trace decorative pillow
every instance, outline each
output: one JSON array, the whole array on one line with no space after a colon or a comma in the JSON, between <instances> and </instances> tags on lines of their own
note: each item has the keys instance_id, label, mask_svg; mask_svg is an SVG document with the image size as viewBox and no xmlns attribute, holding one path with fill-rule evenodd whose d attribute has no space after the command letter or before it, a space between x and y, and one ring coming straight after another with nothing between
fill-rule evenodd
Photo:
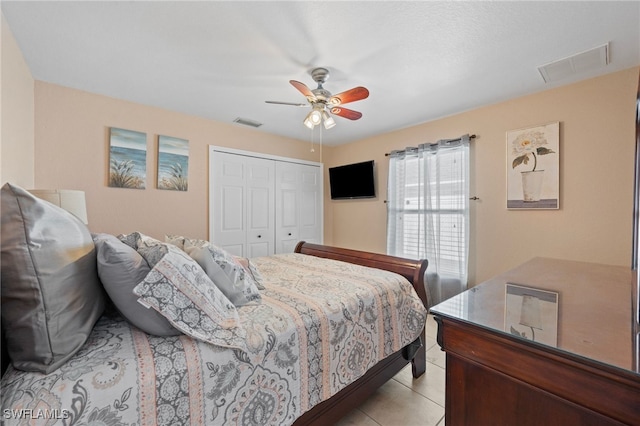
<instances>
[{"instance_id":1,"label":"decorative pillow","mask_svg":"<svg viewBox=\"0 0 640 426\"><path fill-rule=\"evenodd\" d=\"M199 240L185 239L184 249L187 253L194 252L194 249L205 249L209 252L212 259L222 270L227 277L231 284L231 288L223 289L226 295L226 291L236 293L241 292L246 300L245 304L249 302L256 302L261 300L261 296L259 292L258 287L251 275L247 273L244 267L229 253L223 249L205 240ZM200 258L205 257L199 251ZM215 280L214 283L218 284Z\"/></svg>"},{"instance_id":2,"label":"decorative pillow","mask_svg":"<svg viewBox=\"0 0 640 426\"><path fill-rule=\"evenodd\" d=\"M146 261L137 251L114 236L109 234L98 234L93 236L97 252L97 266L100 279L108 295L120 313L132 324L151 335L164 336L178 335L182 333L171 325L163 316L153 309L146 308L137 302L138 296L133 293L133 288L145 279L151 269Z\"/></svg>"},{"instance_id":3,"label":"decorative pillow","mask_svg":"<svg viewBox=\"0 0 640 426\"><path fill-rule=\"evenodd\" d=\"M122 242L130 247L135 250L137 250L139 243L141 242L142 236L143 235L138 232L134 232L130 234L121 234L116 237Z\"/></svg>"},{"instance_id":4,"label":"decorative pillow","mask_svg":"<svg viewBox=\"0 0 640 426\"><path fill-rule=\"evenodd\" d=\"M150 267L153 268L169 251L169 247L176 249L178 249L174 247L156 240L151 241L147 240L139 245L137 251L147 262Z\"/></svg>"},{"instance_id":5,"label":"decorative pillow","mask_svg":"<svg viewBox=\"0 0 640 426\"><path fill-rule=\"evenodd\" d=\"M206 247L187 246L185 251L192 259L196 261L213 282L236 307L242 306L254 301L260 300L260 296L257 292L253 292L251 287L245 286L236 286L231 280L219 264L215 260L210 250Z\"/></svg>"},{"instance_id":6,"label":"decorative pillow","mask_svg":"<svg viewBox=\"0 0 640 426\"><path fill-rule=\"evenodd\" d=\"M256 287L260 290L264 290L265 288L262 282L263 281L262 277L260 273L253 263L248 258L236 256L233 256L236 261L240 264L251 277L255 281Z\"/></svg>"},{"instance_id":7,"label":"decorative pillow","mask_svg":"<svg viewBox=\"0 0 640 426\"><path fill-rule=\"evenodd\" d=\"M147 263L151 269L163 256L167 254L169 245L139 232L134 232L130 234L122 234L117 237L118 239L138 252L147 262Z\"/></svg>"},{"instance_id":8,"label":"decorative pillow","mask_svg":"<svg viewBox=\"0 0 640 426\"><path fill-rule=\"evenodd\" d=\"M184 252L173 246L163 244L167 250L166 254L154 265L151 271L139 285L134 288L134 293L140 296L139 302L156 309L176 328L190 336L219 346L234 348L246 351L245 341L246 333L241 327L238 314L234 306L212 282L199 265Z\"/></svg>"},{"instance_id":9,"label":"decorative pillow","mask_svg":"<svg viewBox=\"0 0 640 426\"><path fill-rule=\"evenodd\" d=\"M165 243L173 244L182 250L184 249L184 247L185 237L181 236L173 235L165 235Z\"/></svg>"},{"instance_id":10,"label":"decorative pillow","mask_svg":"<svg viewBox=\"0 0 640 426\"><path fill-rule=\"evenodd\" d=\"M84 344L95 323L104 311L105 297L96 269L96 251L90 232L85 224L70 213L46 201L38 199L23 189L8 183L1 188L1 309L2 323L7 340L8 351L15 368L28 371L37 371L47 374L55 370L75 354Z\"/></svg>"}]
</instances>

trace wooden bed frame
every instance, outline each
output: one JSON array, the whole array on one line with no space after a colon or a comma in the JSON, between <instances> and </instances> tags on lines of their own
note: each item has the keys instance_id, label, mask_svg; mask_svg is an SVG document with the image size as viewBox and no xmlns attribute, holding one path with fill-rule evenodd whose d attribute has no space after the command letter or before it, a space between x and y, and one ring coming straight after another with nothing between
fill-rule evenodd
<instances>
[{"instance_id":1,"label":"wooden bed frame","mask_svg":"<svg viewBox=\"0 0 640 426\"><path fill-rule=\"evenodd\" d=\"M317 405L297 419L293 426L311 425L322 426L334 423L363 402L381 386L394 376L410 362L412 363L412 375L416 378L424 374L426 366L425 349L422 345L411 360L407 359L405 350L403 349L382 360L360 378L329 399ZM354 250L300 242L294 252L320 257L344 261L355 264L386 270L400 274L411 282L425 307L429 306L427 298L424 279L427 266L427 260L411 260L385 255ZM2 351L2 375L9 363L3 335L0 347ZM420 336L424 345L425 333L424 328Z\"/></svg>"},{"instance_id":2,"label":"wooden bed frame","mask_svg":"<svg viewBox=\"0 0 640 426\"><path fill-rule=\"evenodd\" d=\"M416 353L412 360L406 359L402 349L381 361L373 367L362 377L345 388L329 399L317 405L297 419L293 426L312 425L322 426L334 423L362 403L382 385L394 376L411 361L413 374L414 379L424 374L426 367L426 354L424 346L425 330L420 335L423 344ZM429 307L425 285L425 274L428 264L427 260L412 260L385 255L308 243L302 241L295 247L295 252L320 257L344 261L351 263L385 270L397 273L408 279L412 284L427 309Z\"/></svg>"}]
</instances>

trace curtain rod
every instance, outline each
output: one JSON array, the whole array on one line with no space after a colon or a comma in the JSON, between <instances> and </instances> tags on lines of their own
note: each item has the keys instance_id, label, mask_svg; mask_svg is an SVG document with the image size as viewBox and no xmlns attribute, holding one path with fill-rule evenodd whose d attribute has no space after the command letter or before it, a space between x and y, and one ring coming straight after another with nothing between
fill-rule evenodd
<instances>
[{"instance_id":1,"label":"curtain rod","mask_svg":"<svg viewBox=\"0 0 640 426\"><path fill-rule=\"evenodd\" d=\"M459 141L463 138L461 137L459 138L446 140L451 142L458 141ZM476 136L474 133L473 135L469 135L469 139L470 141L476 138ZM385 156L389 156L392 154L390 153L385 153ZM399 150L395 152L402 152L406 150L404 150ZM437 143L438 142L430 144L431 145L436 145Z\"/></svg>"}]
</instances>

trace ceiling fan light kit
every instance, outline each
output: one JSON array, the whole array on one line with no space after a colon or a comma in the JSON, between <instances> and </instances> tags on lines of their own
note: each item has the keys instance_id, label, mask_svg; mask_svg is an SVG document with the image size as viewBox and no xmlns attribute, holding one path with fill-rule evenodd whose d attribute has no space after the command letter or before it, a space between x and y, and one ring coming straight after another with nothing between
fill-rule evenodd
<instances>
[{"instance_id":1,"label":"ceiling fan light kit","mask_svg":"<svg viewBox=\"0 0 640 426\"><path fill-rule=\"evenodd\" d=\"M304 121L304 124L311 129L312 129L317 125L321 123L322 119L322 110L316 106L314 106L313 110L307 115Z\"/></svg>"},{"instance_id":2,"label":"ceiling fan light kit","mask_svg":"<svg viewBox=\"0 0 640 426\"><path fill-rule=\"evenodd\" d=\"M362 113L342 107L337 107L347 103L364 99L369 96L369 92L365 87L359 86L333 96L329 91L323 88L323 85L329 77L329 70L321 66L310 71L313 79L318 85L317 89L311 90L304 83L290 79L291 84L306 97L308 103L312 108L303 121L303 125L311 129L323 122L325 129L330 129L336 125L335 121L330 113L336 115L352 120L356 120L362 117ZM296 104L287 102L271 101L266 101L267 103L300 106L304 106L304 104Z\"/></svg>"},{"instance_id":3,"label":"ceiling fan light kit","mask_svg":"<svg viewBox=\"0 0 640 426\"><path fill-rule=\"evenodd\" d=\"M335 120L325 111L323 111L322 114L324 127L328 130L336 125Z\"/></svg>"},{"instance_id":4,"label":"ceiling fan light kit","mask_svg":"<svg viewBox=\"0 0 640 426\"><path fill-rule=\"evenodd\" d=\"M311 122L310 115L311 114L308 114L303 122L304 125L310 129L312 129L316 126Z\"/></svg>"}]
</instances>

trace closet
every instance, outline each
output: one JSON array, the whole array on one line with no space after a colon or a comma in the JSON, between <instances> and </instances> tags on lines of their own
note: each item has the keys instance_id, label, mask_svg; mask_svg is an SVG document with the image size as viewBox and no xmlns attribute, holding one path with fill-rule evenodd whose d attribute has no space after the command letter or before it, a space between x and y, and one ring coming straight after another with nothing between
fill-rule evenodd
<instances>
[{"instance_id":1,"label":"closet","mask_svg":"<svg viewBox=\"0 0 640 426\"><path fill-rule=\"evenodd\" d=\"M209 238L213 243L238 256L253 257L292 252L299 241L322 243L323 229L323 199L322 164L300 160L226 148L210 146L209 155Z\"/></svg>"}]
</instances>

